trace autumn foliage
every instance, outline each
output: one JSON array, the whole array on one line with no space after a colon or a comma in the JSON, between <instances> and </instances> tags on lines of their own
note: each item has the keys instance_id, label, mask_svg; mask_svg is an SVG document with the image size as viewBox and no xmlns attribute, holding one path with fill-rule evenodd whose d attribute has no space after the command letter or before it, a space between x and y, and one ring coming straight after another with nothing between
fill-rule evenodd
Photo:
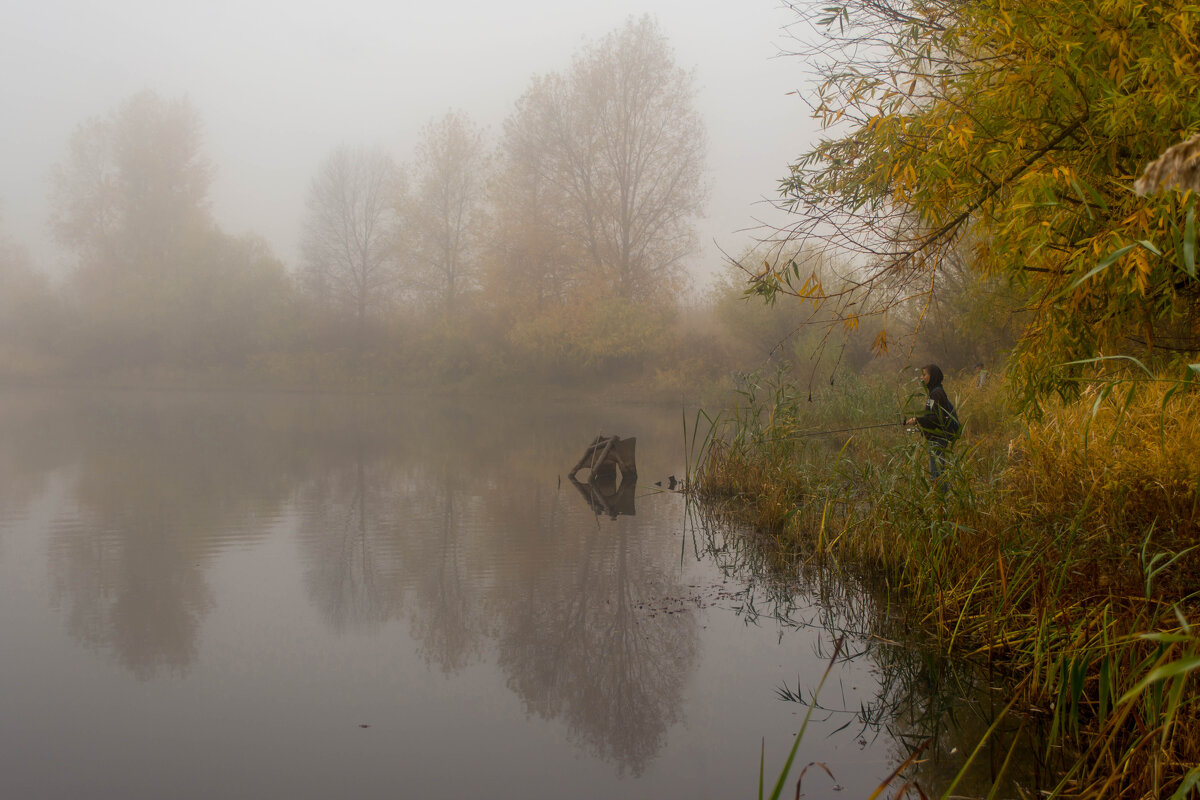
<instances>
[{"instance_id":1,"label":"autumn foliage","mask_svg":"<svg viewBox=\"0 0 1200 800\"><path fill-rule=\"evenodd\" d=\"M1195 37L1200 10L1185 0L1145 3L1122 0L926 0L885 2L854 0L818 11L797 10L822 38L803 52L819 67L813 109L829 135L794 163L780 189L796 217L789 236L822 243L860 264L861 289L837 298L841 315L882 314L904 300L934 298L947 258L964 256L977 273L1001 276L1028 289L1035 319L1020 344L1014 371L1033 396L1073 386L1059 364L1133 351L1165 362L1200 347L1200 290L1195 271L1195 227L1191 196L1169 193L1140 198L1132 182L1158 154L1200 128L1200 41ZM764 290L798 293L800 287L779 271L762 277Z\"/></svg>"}]
</instances>

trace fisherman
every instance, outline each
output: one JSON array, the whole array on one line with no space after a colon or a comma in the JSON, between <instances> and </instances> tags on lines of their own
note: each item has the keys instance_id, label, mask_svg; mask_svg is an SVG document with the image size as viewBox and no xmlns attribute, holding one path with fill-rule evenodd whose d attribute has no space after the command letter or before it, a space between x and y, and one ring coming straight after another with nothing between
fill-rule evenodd
<instances>
[{"instance_id":1,"label":"fisherman","mask_svg":"<svg viewBox=\"0 0 1200 800\"><path fill-rule=\"evenodd\" d=\"M908 418L905 424L918 426L929 445L929 466L931 482L937 489L939 493L944 493L945 488L940 478L948 462L947 451L950 445L959 433L959 423L955 410L942 385L943 377L942 370L935 364L929 364L922 368L921 378L928 391L924 415Z\"/></svg>"}]
</instances>

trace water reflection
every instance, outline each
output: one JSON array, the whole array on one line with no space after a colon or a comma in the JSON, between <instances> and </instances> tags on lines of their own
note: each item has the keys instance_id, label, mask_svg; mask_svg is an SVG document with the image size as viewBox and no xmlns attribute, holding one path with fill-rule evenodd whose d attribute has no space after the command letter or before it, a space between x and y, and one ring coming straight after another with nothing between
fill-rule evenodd
<instances>
[{"instance_id":1,"label":"water reflection","mask_svg":"<svg viewBox=\"0 0 1200 800\"><path fill-rule=\"evenodd\" d=\"M473 537L472 521L480 501L477 492L464 474L452 471L439 476L422 475L414 485L415 492L404 499L404 510L409 526L399 532L406 570L401 573L412 588L413 602L408 618L410 630L424 658L447 674L461 670L479 659L489 624L487 618L492 612L487 595L488 587L478 579L483 558L478 537Z\"/></svg>"},{"instance_id":2,"label":"water reflection","mask_svg":"<svg viewBox=\"0 0 1200 800\"><path fill-rule=\"evenodd\" d=\"M337 630L375 626L402 615L426 662L452 674L490 654L529 713L565 722L574 742L632 774L640 774L663 745L668 727L676 721L682 688L696 657L698 627L695 608L666 608L666 599L684 593L671 566L678 555L652 543L661 539L650 535L661 519L631 520L636 482L629 480L606 496L604 486L585 486L585 504L568 503L568 486L545 489L544 461L528 461L522 450L498 445L466 460L445 460L408 435L361 419L345 428L357 445L326 452L319 478L310 479L298 494L303 517L301 536L308 589L327 622ZM443 424L435 417L422 420L429 438L452 450L465 425L458 416ZM522 440L534 451L549 449L535 434ZM473 440L494 427L483 423L464 435ZM588 522L596 510L606 518Z\"/></svg>"},{"instance_id":3,"label":"water reflection","mask_svg":"<svg viewBox=\"0 0 1200 800\"><path fill-rule=\"evenodd\" d=\"M131 394L7 400L0 408L0 496L7 519L19 516L52 491L62 495L46 541L50 598L71 638L143 681L176 679L200 664L206 626L222 604L216 567L258 550L294 557L239 580L295 584L300 605L316 611L308 629L345 641L408 635L410 652L439 676L461 680L473 666L496 674L527 716L560 723L576 747L607 762L621 775L643 776L664 750L700 664L702 605L678 600L695 592L683 584L680 545L692 542L691 561L713 563L731 577L720 599L750 623L769 618L783 629L814 629L826 643L849 631L845 664L869 664L879 688L859 705L818 698L825 716L850 724L866 743L882 737L898 764L919 744L932 739L927 760L910 773L925 786L945 786L991 721L987 675L931 656L914 642L903 614L866 580L819 565L802 567L712 519L681 519L677 494L637 495L637 481L579 483L559 480L599 425L579 408L412 402L396 398L288 398ZM601 410L606 426L639 436L641 473L654 478L679 468L657 454L678 451L678 413ZM969 780L982 787L1005 752L1002 739ZM805 675L793 688L800 696L812 690Z\"/></svg>"},{"instance_id":4,"label":"water reflection","mask_svg":"<svg viewBox=\"0 0 1200 800\"><path fill-rule=\"evenodd\" d=\"M676 720L682 687L695 663L698 625L693 608L669 609L665 599L679 596L683 590L663 567L664 554L648 551L647 539L630 518L594 528L580 538L560 542L556 557L530 566L557 563L571 567L527 569L528 585L504 599L499 662L510 676L509 684L533 712L545 717L563 717L573 735L591 750L638 775L661 746L668 727Z\"/></svg>"},{"instance_id":5,"label":"water reflection","mask_svg":"<svg viewBox=\"0 0 1200 800\"><path fill-rule=\"evenodd\" d=\"M25 518L31 504L49 491L50 477L74 458L70 429L60 424L48 428L43 424L51 410L64 407L60 398L42 393L9 393L3 398L3 411L0 415L0 493L0 554L4 544L3 535L8 523Z\"/></svg>"},{"instance_id":6,"label":"water reflection","mask_svg":"<svg viewBox=\"0 0 1200 800\"><path fill-rule=\"evenodd\" d=\"M931 796L954 783L956 796L1034 796L1050 782L1045 733L1033 721L1017 718L996 720L1005 707L1005 679L984 665L947 657L938 642L924 639L910 613L879 579L818 558L798 559L794 553L782 553L767 540L725 522L719 513L691 506L695 551L714 560L743 586L736 597L738 612L752 622L767 617L787 627L821 630L826 634L819 642L844 642L837 656L839 674L855 662L868 663L877 681L873 696L855 705L840 704L836 691L815 696L816 683L802 678L795 684L776 688L781 701L813 707L820 715L853 728L861 745L884 738L894 764L910 764L895 780L892 789L910 781ZM834 658L832 646L823 655Z\"/></svg>"},{"instance_id":7,"label":"water reflection","mask_svg":"<svg viewBox=\"0 0 1200 800\"><path fill-rule=\"evenodd\" d=\"M572 476L568 476L569 482L575 487L596 516L605 515L615 520L620 515L635 516L635 501L637 485L636 478L620 480L619 485L616 477L611 475L593 478L585 482L581 482Z\"/></svg>"},{"instance_id":8,"label":"water reflection","mask_svg":"<svg viewBox=\"0 0 1200 800\"><path fill-rule=\"evenodd\" d=\"M398 568L393 550L384 545L396 526L391 496L398 477L394 468L378 453L368 453L367 442L361 442L345 459L332 460L304 481L297 494L301 518L299 537L306 567L304 579L309 594L324 619L338 634L354 630L375 630L398 613L402 605L401 586L390 578Z\"/></svg>"},{"instance_id":9,"label":"water reflection","mask_svg":"<svg viewBox=\"0 0 1200 800\"><path fill-rule=\"evenodd\" d=\"M28 505L57 474L66 494L48 537L47 559L53 605L73 639L145 681L187 675L198 661L206 620L220 602L209 582L215 563L233 548L248 551L287 530L295 531L303 587L324 624L336 635L377 634L386 624L402 622L426 662L449 676L486 661L504 674L504 682L531 715L564 723L571 741L625 773L640 775L664 745L667 731L678 719L683 687L695 665L699 627L694 606L668 607L682 593L672 538L655 535L672 523L657 513L633 517L637 482L564 486L558 477L592 425L574 412L495 411L428 404L398 407L385 400L231 398L222 396L117 394L63 400L62 405L7 407L3 429L36 432L7 439L0 460L22 475L5 486ZM39 451L45 469L23 468L23 444L55 442Z\"/></svg>"},{"instance_id":10,"label":"water reflection","mask_svg":"<svg viewBox=\"0 0 1200 800\"><path fill-rule=\"evenodd\" d=\"M970 796L1034 796L1056 781L1046 760L1047 746L1045 732L1037 721L1015 715L1001 719L1011 687L1002 674L989 670L987 665L946 657L925 642L915 641L910 630L901 638L896 620L892 620L891 636L877 641L871 652L883 678L876 701L862 710L862 720L870 730L886 730L895 743L894 750L898 764L919 748L923 748L921 759L907 771L906 777L925 787L944 787L956 782L956 792Z\"/></svg>"},{"instance_id":11,"label":"water reflection","mask_svg":"<svg viewBox=\"0 0 1200 800\"><path fill-rule=\"evenodd\" d=\"M272 442L255 416L198 398L180 405L145 396L134 403L82 402L66 418L52 417L38 431L70 430L76 448L70 473L74 501L54 526L48 552L54 602L63 610L69 631L88 647L103 650L141 679L186 672L197 654L199 630L214 601L205 579L205 568L224 537L251 542L265 535L264 521L275 515L288 496L287 458Z\"/></svg>"}]
</instances>

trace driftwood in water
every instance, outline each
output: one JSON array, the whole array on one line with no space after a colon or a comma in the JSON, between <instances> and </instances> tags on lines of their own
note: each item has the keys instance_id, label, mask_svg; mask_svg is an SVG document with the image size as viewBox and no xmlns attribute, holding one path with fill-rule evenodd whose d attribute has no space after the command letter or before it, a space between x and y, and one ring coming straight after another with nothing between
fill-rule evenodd
<instances>
[{"instance_id":1,"label":"driftwood in water","mask_svg":"<svg viewBox=\"0 0 1200 800\"><path fill-rule=\"evenodd\" d=\"M637 473L635 459L636 436L624 440L617 436L604 436L600 435L588 446L583 455L567 475L572 479L579 470L586 468L590 471L589 480L604 477L614 477L618 471L623 479L636 478Z\"/></svg>"}]
</instances>

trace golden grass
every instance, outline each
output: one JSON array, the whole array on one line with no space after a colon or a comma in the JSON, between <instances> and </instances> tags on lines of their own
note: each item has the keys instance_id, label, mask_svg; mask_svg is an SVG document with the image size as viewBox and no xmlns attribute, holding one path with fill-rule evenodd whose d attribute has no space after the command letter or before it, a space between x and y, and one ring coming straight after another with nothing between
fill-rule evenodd
<instances>
[{"instance_id":1,"label":"golden grass","mask_svg":"<svg viewBox=\"0 0 1200 800\"><path fill-rule=\"evenodd\" d=\"M1056 796L1166 798L1200 780L1200 700L1194 697L1200 666L1200 636L1190 623L1200 618L1200 525L1197 514L1200 473L1200 395L1177 384L1147 382L1085 392L1081 402L1047 408L1043 418L1024 425L1006 439L999 434L1000 398L978 398L992 422L987 437L959 442L946 498L929 490L920 446L895 437L869 452L814 455L755 426L753 420L786 418L786 414L739 415L738 433L716 440L696 477L702 494L735 510L743 520L773 534L774 546L802 558L831 558L875 572L909 604L913 615L947 651L986 658L1009 673L1019 709L1051 709L1053 738L1079 754L1055 791Z\"/></svg>"}]
</instances>

